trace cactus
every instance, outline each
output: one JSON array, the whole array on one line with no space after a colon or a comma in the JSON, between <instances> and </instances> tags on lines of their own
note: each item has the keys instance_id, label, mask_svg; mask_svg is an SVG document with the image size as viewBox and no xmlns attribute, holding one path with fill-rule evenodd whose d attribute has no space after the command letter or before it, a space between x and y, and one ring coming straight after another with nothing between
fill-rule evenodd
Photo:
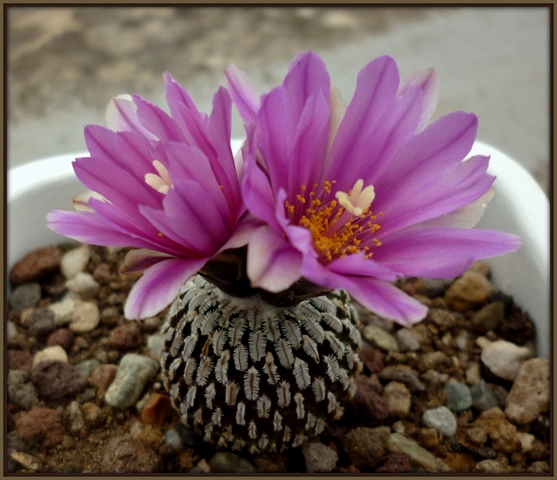
<instances>
[{"instance_id":1,"label":"cactus","mask_svg":"<svg viewBox=\"0 0 557 480\"><path fill-rule=\"evenodd\" d=\"M184 285L172 306L162 330L165 346L161 358L162 370L173 406L180 414L183 423L190 426L208 442L216 443L218 447L237 449L247 448L252 452L282 450L300 445L310 438L321 433L328 422L339 419L343 413L342 399L351 397L355 391L354 377L362 370L362 364L356 352L362 340L356 327L357 315L346 292L337 290L326 295L307 299L294 306L278 307L268 304L258 295L242 298L231 296L197 275Z\"/></svg>"}]
</instances>

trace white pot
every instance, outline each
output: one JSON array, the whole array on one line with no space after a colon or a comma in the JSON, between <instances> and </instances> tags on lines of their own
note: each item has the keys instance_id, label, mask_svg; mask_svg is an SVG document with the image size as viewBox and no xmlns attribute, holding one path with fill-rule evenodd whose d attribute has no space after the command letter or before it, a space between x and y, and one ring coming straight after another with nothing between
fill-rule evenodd
<instances>
[{"instance_id":1,"label":"white pot","mask_svg":"<svg viewBox=\"0 0 557 480\"><path fill-rule=\"evenodd\" d=\"M492 269L493 283L504 292L514 297L515 303L529 313L536 326L536 346L538 355L548 359L550 350L550 311L549 292L550 274L549 201L534 179L519 165L503 153L477 141L470 155L481 154L492 156L488 172L498 177L494 185L496 192L478 226L517 234L522 238L523 247L511 254L487 260ZM55 209L72 210L71 199L85 189L77 179L71 165L74 158L88 155L88 153L55 157L33 162L8 170L8 221L7 238L8 270L27 253L39 248L59 243L68 239L51 231L46 225L46 214ZM235 151L240 147L240 141L233 141L233 147Z\"/></svg>"}]
</instances>

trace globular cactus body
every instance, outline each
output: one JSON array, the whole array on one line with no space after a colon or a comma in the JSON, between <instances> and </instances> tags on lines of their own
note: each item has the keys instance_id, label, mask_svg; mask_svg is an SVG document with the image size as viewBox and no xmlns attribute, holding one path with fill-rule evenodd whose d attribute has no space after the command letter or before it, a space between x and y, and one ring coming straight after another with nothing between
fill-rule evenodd
<instances>
[{"instance_id":1,"label":"globular cactus body","mask_svg":"<svg viewBox=\"0 0 557 480\"><path fill-rule=\"evenodd\" d=\"M256 296L245 298L232 297L197 275L185 284L170 311L162 330L165 346L161 358L162 368L173 405L180 413L182 422L194 428L205 440L226 448L239 449L247 446L252 452L264 450L272 451L301 445L305 440L322 432L328 422L341 418L343 411L342 400L353 395L355 390L354 376L361 371L362 365L356 352L362 340L356 327L357 317L345 291L335 291L325 296L308 299L292 307L277 307L269 305Z\"/></svg>"}]
</instances>

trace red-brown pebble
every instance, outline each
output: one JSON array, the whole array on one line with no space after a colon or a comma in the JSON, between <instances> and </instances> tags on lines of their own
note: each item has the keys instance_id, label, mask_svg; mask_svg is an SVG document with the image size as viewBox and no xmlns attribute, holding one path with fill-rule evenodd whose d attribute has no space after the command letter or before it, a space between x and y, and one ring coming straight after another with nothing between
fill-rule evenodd
<instances>
[{"instance_id":1,"label":"red-brown pebble","mask_svg":"<svg viewBox=\"0 0 557 480\"><path fill-rule=\"evenodd\" d=\"M99 367L90 375L89 380L90 383L102 392L104 392L112 382L116 375L118 368L117 366L110 364L104 364Z\"/></svg>"},{"instance_id":2,"label":"red-brown pebble","mask_svg":"<svg viewBox=\"0 0 557 480\"><path fill-rule=\"evenodd\" d=\"M53 272L59 267L62 255L62 250L58 247L48 247L31 252L15 264L10 273L10 280L13 285L17 284L39 280Z\"/></svg>"},{"instance_id":3,"label":"red-brown pebble","mask_svg":"<svg viewBox=\"0 0 557 480\"><path fill-rule=\"evenodd\" d=\"M345 401L345 420L352 421L364 426L369 427L380 425L389 417L389 410L388 406L377 391L376 387L371 379L363 375L359 375L356 379L357 388L355 395L351 398Z\"/></svg>"},{"instance_id":4,"label":"red-brown pebble","mask_svg":"<svg viewBox=\"0 0 557 480\"><path fill-rule=\"evenodd\" d=\"M365 366L369 369L371 373L377 373L384 369L384 360L385 354L380 350L375 348L369 347L364 347L359 350L358 354Z\"/></svg>"},{"instance_id":5,"label":"red-brown pebble","mask_svg":"<svg viewBox=\"0 0 557 480\"><path fill-rule=\"evenodd\" d=\"M61 443L65 434L65 430L58 412L54 410L46 408L37 408L32 410L17 420L16 425L20 437L25 441L32 444L38 442L44 449Z\"/></svg>"},{"instance_id":6,"label":"red-brown pebble","mask_svg":"<svg viewBox=\"0 0 557 480\"><path fill-rule=\"evenodd\" d=\"M40 397L49 400L57 401L73 397L84 390L88 384L87 380L78 373L74 366L61 361L51 360L39 362L32 370L31 375L31 379Z\"/></svg>"},{"instance_id":7,"label":"red-brown pebble","mask_svg":"<svg viewBox=\"0 0 557 480\"><path fill-rule=\"evenodd\" d=\"M172 412L172 407L168 396L156 393L152 393L148 399L141 413L141 421L145 424L163 424L165 421Z\"/></svg>"},{"instance_id":8,"label":"red-brown pebble","mask_svg":"<svg viewBox=\"0 0 557 480\"><path fill-rule=\"evenodd\" d=\"M32 362L33 358L30 352L25 350L8 350L8 366L10 370L22 370L28 372L30 372L32 368Z\"/></svg>"},{"instance_id":9,"label":"red-brown pebble","mask_svg":"<svg viewBox=\"0 0 557 480\"><path fill-rule=\"evenodd\" d=\"M60 328L49 335L46 343L46 347L60 345L64 350L68 351L72 344L74 339L74 335L72 331L66 328Z\"/></svg>"},{"instance_id":10,"label":"red-brown pebble","mask_svg":"<svg viewBox=\"0 0 557 480\"><path fill-rule=\"evenodd\" d=\"M111 340L113 347L119 351L127 351L141 345L143 341L143 335L137 323L135 322L129 322L114 329L111 334Z\"/></svg>"},{"instance_id":11,"label":"red-brown pebble","mask_svg":"<svg viewBox=\"0 0 557 480\"><path fill-rule=\"evenodd\" d=\"M410 473L412 470L411 462L411 458L409 454L401 452L395 452L388 455L384 465L376 470L376 473Z\"/></svg>"}]
</instances>

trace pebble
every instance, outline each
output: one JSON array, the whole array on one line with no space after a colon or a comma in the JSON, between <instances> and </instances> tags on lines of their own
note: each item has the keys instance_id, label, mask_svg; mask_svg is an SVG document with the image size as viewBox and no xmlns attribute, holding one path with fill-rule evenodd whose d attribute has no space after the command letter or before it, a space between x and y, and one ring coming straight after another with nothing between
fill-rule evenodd
<instances>
[{"instance_id":1,"label":"pebble","mask_svg":"<svg viewBox=\"0 0 557 480\"><path fill-rule=\"evenodd\" d=\"M500 378L511 381L515 379L521 364L532 355L530 350L526 347L521 347L513 343L503 340L496 340L485 346L481 354L481 361L491 372Z\"/></svg>"},{"instance_id":2,"label":"pebble","mask_svg":"<svg viewBox=\"0 0 557 480\"><path fill-rule=\"evenodd\" d=\"M19 284L43 279L48 275L58 269L62 255L62 250L58 247L48 247L33 251L26 255L18 262L14 265L10 273L10 280L12 284Z\"/></svg>"},{"instance_id":3,"label":"pebble","mask_svg":"<svg viewBox=\"0 0 557 480\"><path fill-rule=\"evenodd\" d=\"M381 460L385 453L385 441L389 434L389 427L383 427L371 428L365 427L360 427L351 430L340 438L341 447L347 455L352 464L361 469L368 469L372 468Z\"/></svg>"},{"instance_id":4,"label":"pebble","mask_svg":"<svg viewBox=\"0 0 557 480\"><path fill-rule=\"evenodd\" d=\"M14 288L10 295L9 299L11 308L20 312L26 309L35 307L41 298L41 286L37 283L25 283Z\"/></svg>"},{"instance_id":5,"label":"pebble","mask_svg":"<svg viewBox=\"0 0 557 480\"><path fill-rule=\"evenodd\" d=\"M497 451L507 454L511 454L517 450L520 445L517 435L517 428L506 419L505 414L500 408L496 407L489 410L482 412L478 418L474 421L473 425L483 428L487 433L491 441L492 447Z\"/></svg>"},{"instance_id":6,"label":"pebble","mask_svg":"<svg viewBox=\"0 0 557 480\"><path fill-rule=\"evenodd\" d=\"M34 367L38 365L39 363L47 361L55 361L67 363L68 361L68 356L66 351L59 345L54 345L56 346L47 347L40 351L35 354L32 365Z\"/></svg>"},{"instance_id":7,"label":"pebble","mask_svg":"<svg viewBox=\"0 0 557 480\"><path fill-rule=\"evenodd\" d=\"M18 332L16 325L11 321L7 321L6 323L7 327L6 330L8 342L12 340L17 336Z\"/></svg>"},{"instance_id":8,"label":"pebble","mask_svg":"<svg viewBox=\"0 0 557 480\"><path fill-rule=\"evenodd\" d=\"M398 433L392 433L387 437L385 445L390 452L400 452L408 454L410 456L412 465L421 467L429 471L435 472L439 470L438 462L435 456L425 449L421 447L412 439L406 437Z\"/></svg>"},{"instance_id":9,"label":"pebble","mask_svg":"<svg viewBox=\"0 0 557 480\"><path fill-rule=\"evenodd\" d=\"M70 433L77 435L84 431L86 427L85 419L80 407L79 403L76 401L72 401L66 409L65 416L67 420L65 422Z\"/></svg>"},{"instance_id":10,"label":"pebble","mask_svg":"<svg viewBox=\"0 0 557 480\"><path fill-rule=\"evenodd\" d=\"M455 342L459 349L462 350L466 350L470 336L468 331L466 330L461 330L457 335L455 338Z\"/></svg>"},{"instance_id":11,"label":"pebble","mask_svg":"<svg viewBox=\"0 0 557 480\"><path fill-rule=\"evenodd\" d=\"M503 473L507 472L507 468L498 461L493 459L487 459L481 461L476 464L473 470L474 473Z\"/></svg>"},{"instance_id":12,"label":"pebble","mask_svg":"<svg viewBox=\"0 0 557 480\"><path fill-rule=\"evenodd\" d=\"M530 473L550 473L550 469L548 464L546 462L542 461L538 461L534 462L528 467L527 472Z\"/></svg>"},{"instance_id":13,"label":"pebble","mask_svg":"<svg viewBox=\"0 0 557 480\"><path fill-rule=\"evenodd\" d=\"M457 431L457 422L453 413L445 406L441 406L436 408L427 410L423 413L422 420L425 426L434 430L441 432L446 437L453 437Z\"/></svg>"},{"instance_id":14,"label":"pebble","mask_svg":"<svg viewBox=\"0 0 557 480\"><path fill-rule=\"evenodd\" d=\"M62 273L66 279L71 279L81 272L83 272L89 261L90 255L90 249L88 245L82 244L82 245L66 252L62 257L60 263L60 268Z\"/></svg>"},{"instance_id":15,"label":"pebble","mask_svg":"<svg viewBox=\"0 0 557 480\"><path fill-rule=\"evenodd\" d=\"M54 319L56 326L61 326L71 322L73 317L73 313L76 306L76 300L69 297L57 302L50 304L48 308L54 313Z\"/></svg>"},{"instance_id":16,"label":"pebble","mask_svg":"<svg viewBox=\"0 0 557 480\"><path fill-rule=\"evenodd\" d=\"M368 369L372 373L377 373L381 371L384 367L384 360L385 354L380 350L375 348L363 346L358 352L360 359Z\"/></svg>"},{"instance_id":17,"label":"pebble","mask_svg":"<svg viewBox=\"0 0 557 480\"><path fill-rule=\"evenodd\" d=\"M550 382L550 367L547 359L539 358L534 358L524 362L521 366L513 383L512 387L506 400L506 407L505 412L510 420L520 425L526 424L535 420L540 414L549 410L551 389Z\"/></svg>"},{"instance_id":18,"label":"pebble","mask_svg":"<svg viewBox=\"0 0 557 480\"><path fill-rule=\"evenodd\" d=\"M143 335L136 321L129 321L126 323L116 328L111 332L110 339L113 347L120 352L127 351L140 346L143 341Z\"/></svg>"},{"instance_id":19,"label":"pebble","mask_svg":"<svg viewBox=\"0 0 557 480\"><path fill-rule=\"evenodd\" d=\"M74 335L72 331L66 328L59 328L50 334L46 342L47 347L55 346L59 346L68 351L72 344L74 340Z\"/></svg>"},{"instance_id":20,"label":"pebble","mask_svg":"<svg viewBox=\"0 0 557 480\"><path fill-rule=\"evenodd\" d=\"M218 452L209 460L208 464L212 473L256 473L257 469L253 464L233 453L229 452Z\"/></svg>"},{"instance_id":21,"label":"pebble","mask_svg":"<svg viewBox=\"0 0 557 480\"><path fill-rule=\"evenodd\" d=\"M396 340L394 336L388 333L382 328L375 325L369 324L364 327L363 331L363 335L366 340L373 346L385 351L400 351Z\"/></svg>"},{"instance_id":22,"label":"pebble","mask_svg":"<svg viewBox=\"0 0 557 480\"><path fill-rule=\"evenodd\" d=\"M494 302L483 307L472 315L470 322L471 329L480 333L485 333L489 331L494 331L503 321L505 313L505 308L503 302Z\"/></svg>"},{"instance_id":23,"label":"pebble","mask_svg":"<svg viewBox=\"0 0 557 480\"><path fill-rule=\"evenodd\" d=\"M23 467L29 470L36 471L41 470L42 466L41 462L34 456L27 453L21 452L14 452L10 454L10 457L18 463Z\"/></svg>"},{"instance_id":24,"label":"pebble","mask_svg":"<svg viewBox=\"0 0 557 480\"><path fill-rule=\"evenodd\" d=\"M446 292L444 297L450 309L460 311L466 311L482 305L487 302L490 295L494 293L495 289L489 280L481 274L473 271L466 271L461 277L456 280Z\"/></svg>"},{"instance_id":25,"label":"pebble","mask_svg":"<svg viewBox=\"0 0 557 480\"><path fill-rule=\"evenodd\" d=\"M159 366L157 362L147 357L133 353L129 353L122 357L116 376L116 377L106 392L105 397L106 403L115 408L124 408L129 407L136 403L139 398L144 387L148 380L154 377L158 370Z\"/></svg>"},{"instance_id":26,"label":"pebble","mask_svg":"<svg viewBox=\"0 0 557 480\"><path fill-rule=\"evenodd\" d=\"M449 366L451 363L450 357L447 356L444 352L437 350L438 351L429 352L423 355L419 358L418 369L423 372L434 369L437 370L441 365Z\"/></svg>"},{"instance_id":27,"label":"pebble","mask_svg":"<svg viewBox=\"0 0 557 480\"><path fill-rule=\"evenodd\" d=\"M447 407L454 412L459 412L471 408L473 403L473 399L468 386L452 379L445 384L446 402Z\"/></svg>"},{"instance_id":28,"label":"pebble","mask_svg":"<svg viewBox=\"0 0 557 480\"><path fill-rule=\"evenodd\" d=\"M471 404L480 411L486 411L498 406L498 402L496 397L494 393L487 383L483 379L471 386L469 390L471 394L473 403Z\"/></svg>"},{"instance_id":29,"label":"pebble","mask_svg":"<svg viewBox=\"0 0 557 480\"><path fill-rule=\"evenodd\" d=\"M389 407L380 395L380 383L378 386L372 378L362 375L356 376L356 392L354 396L344 402L346 420L353 419L355 423L368 427L374 427L380 425L386 421L389 415Z\"/></svg>"},{"instance_id":30,"label":"pebble","mask_svg":"<svg viewBox=\"0 0 557 480\"><path fill-rule=\"evenodd\" d=\"M89 302L77 301L72 316L72 320L69 326L70 330L76 333L85 333L94 330L98 325L100 321L100 314L97 303Z\"/></svg>"},{"instance_id":31,"label":"pebble","mask_svg":"<svg viewBox=\"0 0 557 480\"><path fill-rule=\"evenodd\" d=\"M65 362L49 360L41 362L32 369L31 374L31 379L40 397L50 400L57 401L67 398L72 397L81 392L88 386L88 380L79 375L73 366Z\"/></svg>"},{"instance_id":32,"label":"pebble","mask_svg":"<svg viewBox=\"0 0 557 480\"><path fill-rule=\"evenodd\" d=\"M443 296L450 286L451 285L451 281L439 279L426 278L422 278L421 281L422 285L421 294L426 296L432 298Z\"/></svg>"},{"instance_id":33,"label":"pebble","mask_svg":"<svg viewBox=\"0 0 557 480\"><path fill-rule=\"evenodd\" d=\"M89 379L90 383L102 392L104 392L112 382L116 376L118 368L116 365L106 364L102 364L93 372L91 374Z\"/></svg>"},{"instance_id":34,"label":"pebble","mask_svg":"<svg viewBox=\"0 0 557 480\"><path fill-rule=\"evenodd\" d=\"M466 370L465 374L466 378L466 381L471 385L478 383L481 379L481 367L479 363L475 362L474 362L470 364L470 365Z\"/></svg>"},{"instance_id":35,"label":"pebble","mask_svg":"<svg viewBox=\"0 0 557 480\"><path fill-rule=\"evenodd\" d=\"M155 393L151 393L141 412L141 421L145 424L162 424L173 411L170 401L170 398L166 395Z\"/></svg>"},{"instance_id":36,"label":"pebble","mask_svg":"<svg viewBox=\"0 0 557 480\"><path fill-rule=\"evenodd\" d=\"M532 450L534 441L537 440L535 436L529 433L521 432L517 432L517 437L520 443L520 449L522 453L526 453Z\"/></svg>"},{"instance_id":37,"label":"pebble","mask_svg":"<svg viewBox=\"0 0 557 480\"><path fill-rule=\"evenodd\" d=\"M152 449L143 443L133 439L129 434L111 439L103 450L100 465L100 473L158 473L163 468L163 462L161 456Z\"/></svg>"},{"instance_id":38,"label":"pebble","mask_svg":"<svg viewBox=\"0 0 557 480\"><path fill-rule=\"evenodd\" d=\"M9 349L7 353L8 353L8 368L12 370L22 370L30 373L32 366L32 360L33 358L30 352L22 350L13 350Z\"/></svg>"},{"instance_id":39,"label":"pebble","mask_svg":"<svg viewBox=\"0 0 557 480\"><path fill-rule=\"evenodd\" d=\"M65 431L61 418L57 411L46 408L36 408L25 414L16 421L17 430L21 439L31 444L39 443L43 449L62 443Z\"/></svg>"},{"instance_id":40,"label":"pebble","mask_svg":"<svg viewBox=\"0 0 557 480\"><path fill-rule=\"evenodd\" d=\"M383 390L382 397L388 405L390 415L395 418L405 418L410 413L411 403L411 395L407 388L404 384L394 381L392 381L386 385Z\"/></svg>"},{"instance_id":41,"label":"pebble","mask_svg":"<svg viewBox=\"0 0 557 480\"><path fill-rule=\"evenodd\" d=\"M32 409L38 402L38 396L36 390L30 381L28 372L21 370L10 370L8 374L8 396L9 402L27 411Z\"/></svg>"},{"instance_id":42,"label":"pebble","mask_svg":"<svg viewBox=\"0 0 557 480\"><path fill-rule=\"evenodd\" d=\"M418 351L421 346L417 336L413 330L406 328L401 328L395 333L395 337L399 348L401 352L412 351Z\"/></svg>"},{"instance_id":43,"label":"pebble","mask_svg":"<svg viewBox=\"0 0 557 480\"><path fill-rule=\"evenodd\" d=\"M95 280L91 274L84 272L79 272L72 278L66 281L65 285L67 289L73 292L83 295L91 295L97 292L100 288L100 284Z\"/></svg>"},{"instance_id":44,"label":"pebble","mask_svg":"<svg viewBox=\"0 0 557 480\"><path fill-rule=\"evenodd\" d=\"M329 473L335 468L338 461L338 455L336 451L320 442L307 442L302 448L302 453L305 459L306 471L308 473Z\"/></svg>"},{"instance_id":45,"label":"pebble","mask_svg":"<svg viewBox=\"0 0 557 480\"><path fill-rule=\"evenodd\" d=\"M109 326L113 326L117 325L121 316L120 312L118 308L113 306L105 308L101 311L100 316L100 321L105 325Z\"/></svg>"},{"instance_id":46,"label":"pebble","mask_svg":"<svg viewBox=\"0 0 557 480\"><path fill-rule=\"evenodd\" d=\"M101 362L96 359L89 359L81 362L75 365L76 370L82 377L88 378L95 370L101 366Z\"/></svg>"},{"instance_id":47,"label":"pebble","mask_svg":"<svg viewBox=\"0 0 557 480\"><path fill-rule=\"evenodd\" d=\"M102 426L105 422L106 418L106 414L99 406L94 403L90 402L85 402L81 407L84 418L86 425L90 428L98 428Z\"/></svg>"},{"instance_id":48,"label":"pebble","mask_svg":"<svg viewBox=\"0 0 557 480\"><path fill-rule=\"evenodd\" d=\"M189 473L209 473L211 472L211 468L205 459L204 458L199 461L197 465L191 469Z\"/></svg>"},{"instance_id":49,"label":"pebble","mask_svg":"<svg viewBox=\"0 0 557 480\"><path fill-rule=\"evenodd\" d=\"M453 327L456 323L457 318L454 313L448 310L440 308L430 308L428 311L427 318L437 325L443 332Z\"/></svg>"},{"instance_id":50,"label":"pebble","mask_svg":"<svg viewBox=\"0 0 557 480\"><path fill-rule=\"evenodd\" d=\"M157 335L152 335L148 336L147 341L147 349L158 357L160 357L164 347L164 340L160 334L155 334Z\"/></svg>"},{"instance_id":51,"label":"pebble","mask_svg":"<svg viewBox=\"0 0 557 480\"><path fill-rule=\"evenodd\" d=\"M472 426L466 430L466 434L470 441L479 445L483 445L487 442L488 438L487 433L482 427Z\"/></svg>"},{"instance_id":52,"label":"pebble","mask_svg":"<svg viewBox=\"0 0 557 480\"><path fill-rule=\"evenodd\" d=\"M375 470L375 473L411 473L412 469L411 461L411 457L407 453L399 452L394 452L389 454L386 458L384 465Z\"/></svg>"},{"instance_id":53,"label":"pebble","mask_svg":"<svg viewBox=\"0 0 557 480\"><path fill-rule=\"evenodd\" d=\"M182 444L180 436L176 429L171 429L166 432L165 437L165 443L166 443L172 447L173 449L178 450Z\"/></svg>"},{"instance_id":54,"label":"pebble","mask_svg":"<svg viewBox=\"0 0 557 480\"><path fill-rule=\"evenodd\" d=\"M417 374L409 368L394 366L390 366L383 369L378 375L381 380L386 381L393 381L405 384L412 393L418 393L426 391L426 386L420 381Z\"/></svg>"},{"instance_id":55,"label":"pebble","mask_svg":"<svg viewBox=\"0 0 557 480\"><path fill-rule=\"evenodd\" d=\"M40 341L44 341L56 328L53 312L47 308L35 308L28 317L27 324L28 331Z\"/></svg>"},{"instance_id":56,"label":"pebble","mask_svg":"<svg viewBox=\"0 0 557 480\"><path fill-rule=\"evenodd\" d=\"M110 266L106 263L100 263L95 269L93 273L93 279L97 281L98 282L104 282L110 279L111 274L110 271Z\"/></svg>"}]
</instances>

